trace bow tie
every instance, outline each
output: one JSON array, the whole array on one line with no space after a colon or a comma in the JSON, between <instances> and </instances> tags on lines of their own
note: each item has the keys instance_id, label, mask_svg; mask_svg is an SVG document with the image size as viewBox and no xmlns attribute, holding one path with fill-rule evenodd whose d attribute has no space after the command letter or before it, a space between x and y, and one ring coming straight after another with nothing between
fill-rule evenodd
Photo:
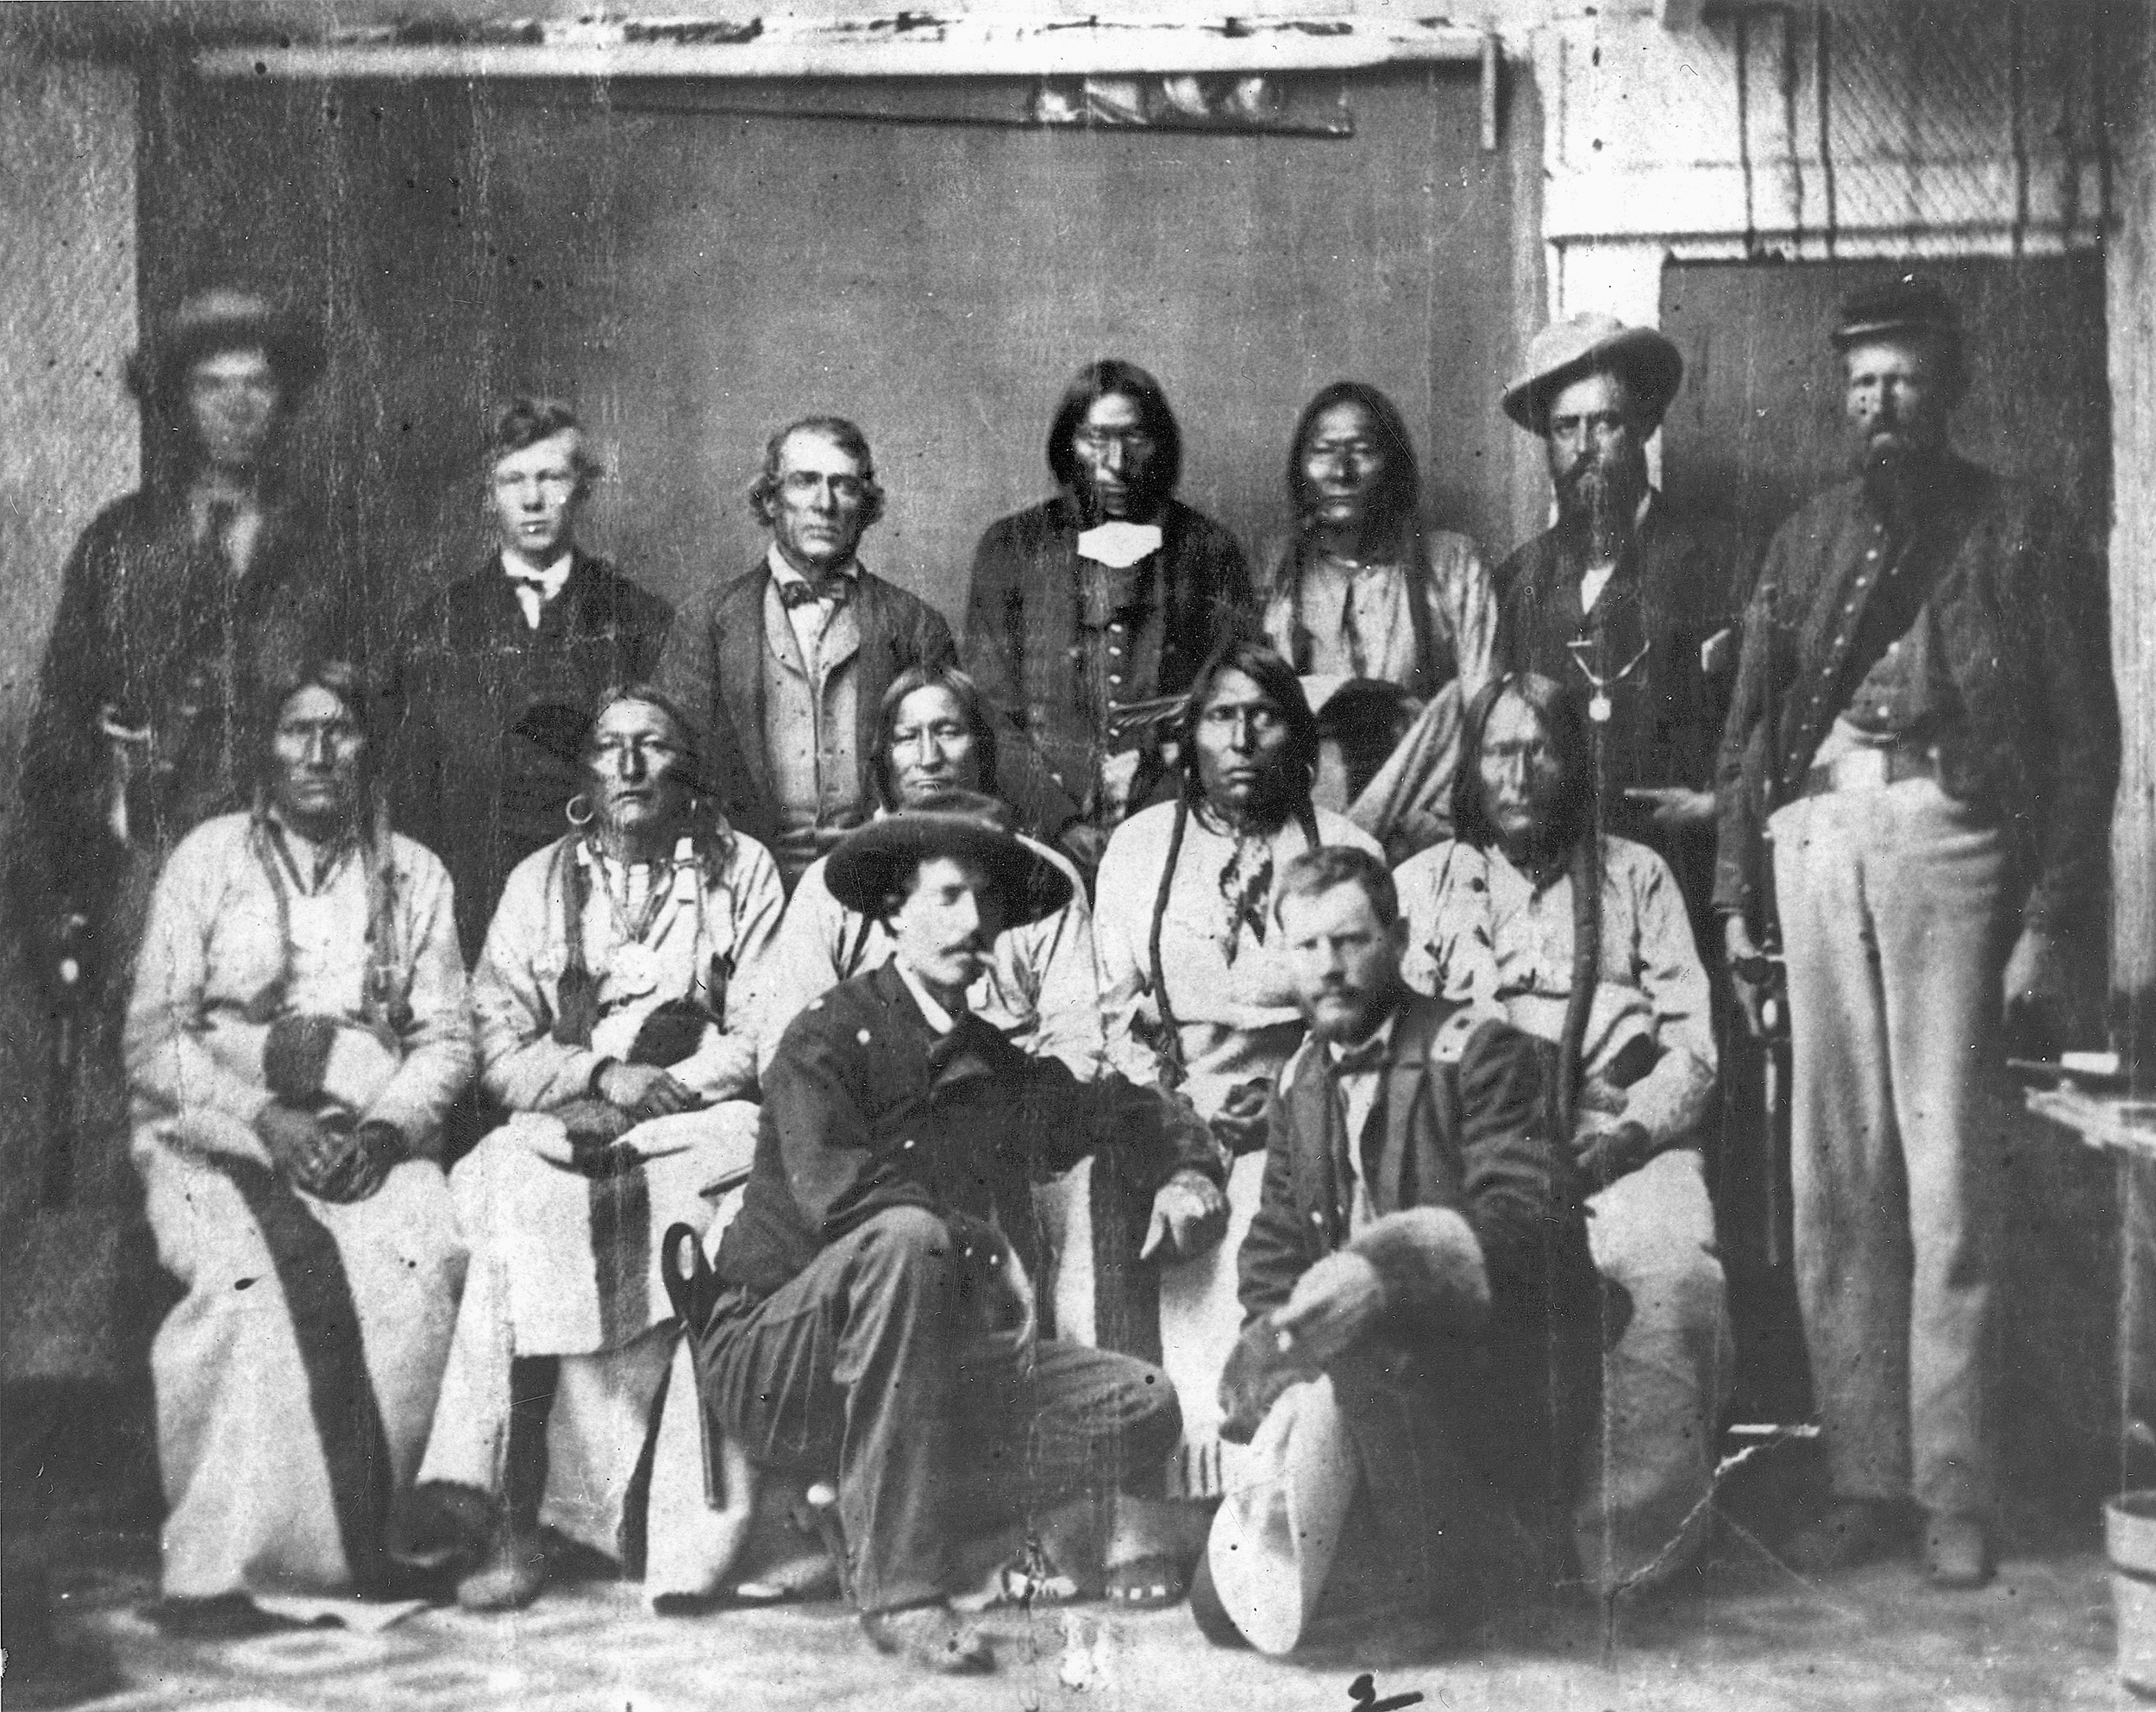
<instances>
[{"instance_id":1,"label":"bow tie","mask_svg":"<svg viewBox=\"0 0 2156 1712\"><path fill-rule=\"evenodd\" d=\"M843 605L851 592L851 580L840 574L834 574L815 580L787 579L778 581L778 592L783 605L789 611L816 601L829 600L837 605Z\"/></svg>"}]
</instances>

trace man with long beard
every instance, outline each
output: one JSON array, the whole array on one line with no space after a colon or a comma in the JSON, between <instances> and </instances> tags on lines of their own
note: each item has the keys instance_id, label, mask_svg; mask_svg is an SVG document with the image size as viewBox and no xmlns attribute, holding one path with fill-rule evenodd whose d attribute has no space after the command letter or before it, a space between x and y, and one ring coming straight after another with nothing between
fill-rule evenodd
<instances>
[{"instance_id":1,"label":"man with long beard","mask_svg":"<svg viewBox=\"0 0 2156 1712\"><path fill-rule=\"evenodd\" d=\"M1923 1509L1926 1566L1937 1585L1974 1587L1991 1574L1995 1482L1989 1348L2004 1188L2001 1119L1991 1087L2002 1008L2062 990L2067 948L2097 926L2119 737L2103 589L2077 531L2042 496L1957 456L1947 423L1970 379L1955 308L1934 285L1907 277L1846 303L1836 332L1858 473L1805 505L1775 536L1752 598L1718 772L1720 825L1715 907L1726 916L1724 944L1748 1013L1758 1015L1756 939L1777 902L1787 962L1793 1057L1792 1161L1797 1282L1832 1485L1831 1503L1792 1543L1789 1561L1814 1574L1881 1554L1906 1533L1910 1500Z\"/></svg>"},{"instance_id":2,"label":"man with long beard","mask_svg":"<svg viewBox=\"0 0 2156 1712\"><path fill-rule=\"evenodd\" d=\"M1651 483L1645 451L1682 380L1682 357L1661 333L1583 314L1547 327L1529 343L1521 373L1503 393L1503 410L1518 425L1543 438L1557 507L1555 525L1516 550L1495 574L1501 602L1496 655L1500 668L1539 674L1587 696L1606 831L1646 843L1671 864L1702 936L1713 925L1706 910L1712 883L1714 756L1737 653L1734 615L1743 605L1739 543L1729 527L1680 512Z\"/></svg>"}]
</instances>

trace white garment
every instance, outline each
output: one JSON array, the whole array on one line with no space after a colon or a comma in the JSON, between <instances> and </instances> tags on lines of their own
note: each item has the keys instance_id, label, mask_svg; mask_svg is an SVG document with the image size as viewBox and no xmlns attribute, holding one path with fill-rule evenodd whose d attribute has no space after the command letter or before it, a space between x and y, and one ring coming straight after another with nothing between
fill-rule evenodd
<instances>
[{"instance_id":1,"label":"white garment","mask_svg":"<svg viewBox=\"0 0 2156 1712\"><path fill-rule=\"evenodd\" d=\"M546 566L539 567L506 549L500 556L504 573L509 577L529 630L539 629L544 608L559 596L573 568L573 552L565 551Z\"/></svg>"}]
</instances>

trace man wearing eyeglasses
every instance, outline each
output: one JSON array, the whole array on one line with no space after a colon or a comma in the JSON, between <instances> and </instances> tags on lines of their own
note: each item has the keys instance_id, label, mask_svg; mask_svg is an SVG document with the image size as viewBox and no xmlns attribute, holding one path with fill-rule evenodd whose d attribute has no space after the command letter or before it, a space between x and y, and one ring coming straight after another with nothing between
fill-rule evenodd
<instances>
[{"instance_id":1,"label":"man wearing eyeglasses","mask_svg":"<svg viewBox=\"0 0 2156 1712\"><path fill-rule=\"evenodd\" d=\"M1173 498L1182 457L1179 427L1157 380L1135 365L1110 359L1087 365L1068 386L1050 427L1046 457L1061 490L1055 498L993 524L978 545L972 569L964 643L968 668L984 693L1037 745L1056 786L1081 805L1081 820L1062 831L1062 843L1088 867L1097 863L1109 833L1129 809L1144 805L1160 776L1159 747L1142 705L1188 689L1200 665L1232 628L1257 629L1257 606L1242 550L1228 530Z\"/></svg>"},{"instance_id":2,"label":"man wearing eyeglasses","mask_svg":"<svg viewBox=\"0 0 2156 1712\"><path fill-rule=\"evenodd\" d=\"M708 731L714 781L734 825L771 849L789 892L807 868L872 815L875 800L868 770L882 695L893 679L909 667L952 664L956 649L946 620L920 599L863 568L857 549L886 505L868 442L856 424L837 417L813 417L788 424L768 442L762 469L749 492L751 508L773 538L759 565L693 605L673 635L661 665L661 682Z\"/></svg>"}]
</instances>

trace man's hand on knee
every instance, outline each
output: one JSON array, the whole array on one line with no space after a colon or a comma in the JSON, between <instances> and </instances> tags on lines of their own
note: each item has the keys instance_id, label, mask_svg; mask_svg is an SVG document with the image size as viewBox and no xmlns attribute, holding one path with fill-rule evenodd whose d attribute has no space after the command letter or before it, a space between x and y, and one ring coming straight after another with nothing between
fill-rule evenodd
<instances>
[{"instance_id":1,"label":"man's hand on knee","mask_svg":"<svg viewBox=\"0 0 2156 1712\"><path fill-rule=\"evenodd\" d=\"M1322 1257L1300 1277L1286 1303L1270 1316L1281 1352L1308 1368L1321 1368L1347 1351L1371 1328L1385 1307L1386 1289L1377 1268L1366 1256L1344 1249Z\"/></svg>"}]
</instances>

